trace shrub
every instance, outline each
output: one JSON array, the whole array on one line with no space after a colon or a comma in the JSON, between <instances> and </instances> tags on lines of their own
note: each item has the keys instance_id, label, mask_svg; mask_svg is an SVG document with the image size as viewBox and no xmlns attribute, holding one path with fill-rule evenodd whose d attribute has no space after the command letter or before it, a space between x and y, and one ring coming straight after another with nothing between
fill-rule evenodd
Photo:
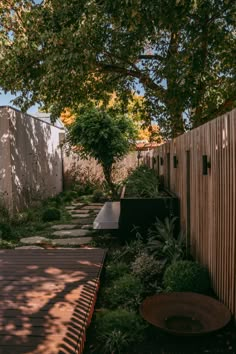
<instances>
[{"instance_id":1,"label":"shrub","mask_svg":"<svg viewBox=\"0 0 236 354\"><path fill-rule=\"evenodd\" d=\"M77 196L88 195L93 193L95 188L95 186L94 186L89 182L81 184L76 184L74 188L74 189L77 194Z\"/></svg>"},{"instance_id":2,"label":"shrub","mask_svg":"<svg viewBox=\"0 0 236 354\"><path fill-rule=\"evenodd\" d=\"M104 199L104 193L100 190L95 190L93 193L92 198L92 200L95 204L96 202L98 203L103 201Z\"/></svg>"},{"instance_id":3,"label":"shrub","mask_svg":"<svg viewBox=\"0 0 236 354\"><path fill-rule=\"evenodd\" d=\"M83 196L79 197L79 201L83 203L88 204L92 202L92 195L88 195L90 194L86 195L81 195Z\"/></svg>"},{"instance_id":4,"label":"shrub","mask_svg":"<svg viewBox=\"0 0 236 354\"><path fill-rule=\"evenodd\" d=\"M75 191L66 191L64 192L63 201L66 202L70 202L74 200L74 199L78 197L78 193Z\"/></svg>"},{"instance_id":5,"label":"shrub","mask_svg":"<svg viewBox=\"0 0 236 354\"><path fill-rule=\"evenodd\" d=\"M42 215L42 219L44 222L48 222L58 220L60 220L61 216L61 213L59 209L55 208L48 208L45 210L44 211Z\"/></svg>"},{"instance_id":6,"label":"shrub","mask_svg":"<svg viewBox=\"0 0 236 354\"><path fill-rule=\"evenodd\" d=\"M159 181L156 172L148 167L142 165L134 170L127 178L125 182L126 186L126 196L145 198L154 198L158 196L159 196Z\"/></svg>"},{"instance_id":7,"label":"shrub","mask_svg":"<svg viewBox=\"0 0 236 354\"><path fill-rule=\"evenodd\" d=\"M144 286L146 296L147 295L157 291L160 287L162 283L163 274L164 270L164 266L163 263L157 260L152 256L147 254L148 253L141 253L135 260L132 264L132 271L135 276L141 281Z\"/></svg>"},{"instance_id":8,"label":"shrub","mask_svg":"<svg viewBox=\"0 0 236 354\"><path fill-rule=\"evenodd\" d=\"M129 312L126 310L121 309L113 311L103 310L97 314L95 319L94 324L97 335L98 348L99 352L104 353L127 353L129 350L131 345L140 343L144 341L145 330L147 326L143 320L134 312Z\"/></svg>"},{"instance_id":9,"label":"shrub","mask_svg":"<svg viewBox=\"0 0 236 354\"><path fill-rule=\"evenodd\" d=\"M143 286L139 279L130 274L126 274L114 281L111 286L107 288L104 292L104 301L107 306L112 309L119 307L123 308L132 309L137 309L142 300L143 296Z\"/></svg>"},{"instance_id":10,"label":"shrub","mask_svg":"<svg viewBox=\"0 0 236 354\"><path fill-rule=\"evenodd\" d=\"M76 191L72 190L67 192L72 198L77 198L78 195Z\"/></svg>"},{"instance_id":11,"label":"shrub","mask_svg":"<svg viewBox=\"0 0 236 354\"><path fill-rule=\"evenodd\" d=\"M199 264L195 262L191 261L179 261L174 263L167 268L164 274L163 283L165 288L171 291L187 291L206 294L210 291L210 281L208 272L206 268Z\"/></svg>"},{"instance_id":12,"label":"shrub","mask_svg":"<svg viewBox=\"0 0 236 354\"><path fill-rule=\"evenodd\" d=\"M11 240L13 236L12 233L12 229L10 225L10 224L2 222L0 224L0 239L5 240Z\"/></svg>"},{"instance_id":13,"label":"shrub","mask_svg":"<svg viewBox=\"0 0 236 354\"><path fill-rule=\"evenodd\" d=\"M125 263L123 262L119 262L115 263L112 263L106 266L106 280L111 281L117 280L118 279L126 274L130 271L130 267Z\"/></svg>"}]
</instances>

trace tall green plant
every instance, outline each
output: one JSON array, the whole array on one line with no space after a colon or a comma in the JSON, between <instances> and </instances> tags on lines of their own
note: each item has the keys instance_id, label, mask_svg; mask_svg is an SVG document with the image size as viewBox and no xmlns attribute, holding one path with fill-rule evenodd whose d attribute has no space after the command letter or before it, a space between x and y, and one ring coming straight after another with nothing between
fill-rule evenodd
<instances>
[{"instance_id":1,"label":"tall green plant","mask_svg":"<svg viewBox=\"0 0 236 354\"><path fill-rule=\"evenodd\" d=\"M165 218L164 222L163 222L157 218L156 221L148 231L148 239L147 248L154 256L159 257L163 257L167 263L172 263L185 257L185 236L183 232L180 232L176 238L175 235L175 225L177 220L177 216L172 218L173 219Z\"/></svg>"}]
</instances>

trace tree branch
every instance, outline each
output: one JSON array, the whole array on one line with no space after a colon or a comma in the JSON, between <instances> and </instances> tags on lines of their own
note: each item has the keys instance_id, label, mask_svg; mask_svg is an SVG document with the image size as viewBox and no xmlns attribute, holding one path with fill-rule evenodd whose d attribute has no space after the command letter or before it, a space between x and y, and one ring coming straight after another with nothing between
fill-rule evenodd
<instances>
[{"instance_id":1,"label":"tree branch","mask_svg":"<svg viewBox=\"0 0 236 354\"><path fill-rule=\"evenodd\" d=\"M150 89L160 93L161 95L165 95L166 91L165 89L157 84L148 76L143 73L139 70L133 70L118 66L119 65L112 64L108 64L99 62L97 63L100 68L102 72L115 72L123 75L124 76L130 76L139 79L140 83L141 83L146 87Z\"/></svg>"}]
</instances>

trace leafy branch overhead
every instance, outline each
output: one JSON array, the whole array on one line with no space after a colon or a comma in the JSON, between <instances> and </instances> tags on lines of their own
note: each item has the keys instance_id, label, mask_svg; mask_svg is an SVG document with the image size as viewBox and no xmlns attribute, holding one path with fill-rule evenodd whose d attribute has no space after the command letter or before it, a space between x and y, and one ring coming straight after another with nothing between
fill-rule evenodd
<instances>
[{"instance_id":1,"label":"leafy branch overhead","mask_svg":"<svg viewBox=\"0 0 236 354\"><path fill-rule=\"evenodd\" d=\"M86 0L76 1L44 0L40 6L29 0L2 0L0 6L1 25L0 30L0 87L14 92L21 91L22 95L17 102L24 108L35 102L43 102L46 108L50 108L57 114L67 107L73 107L87 100L107 100L110 93L115 91L124 102L128 101L134 91L144 91L147 112L158 119L158 123L167 136L175 136L187 129L198 125L236 106L235 54L236 50L236 4L234 0L161 0L157 2L146 0Z\"/></svg>"}]
</instances>

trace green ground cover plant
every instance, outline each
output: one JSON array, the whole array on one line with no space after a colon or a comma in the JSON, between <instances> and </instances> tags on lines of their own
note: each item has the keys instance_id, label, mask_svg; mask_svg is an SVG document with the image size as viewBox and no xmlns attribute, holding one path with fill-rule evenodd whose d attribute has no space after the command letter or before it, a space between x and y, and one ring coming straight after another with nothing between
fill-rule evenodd
<instances>
[{"instance_id":1,"label":"green ground cover plant","mask_svg":"<svg viewBox=\"0 0 236 354\"><path fill-rule=\"evenodd\" d=\"M141 282L143 289L143 294L147 296L158 292L162 289L161 287L163 274L165 266L164 263L156 259L151 255L146 252L143 252L135 258L134 262L131 265L132 272L135 277Z\"/></svg>"},{"instance_id":2,"label":"green ground cover plant","mask_svg":"<svg viewBox=\"0 0 236 354\"><path fill-rule=\"evenodd\" d=\"M106 276L107 282L111 282L118 279L131 271L130 266L126 263L121 261L116 263L111 263L107 265L106 270Z\"/></svg>"},{"instance_id":3,"label":"green ground cover plant","mask_svg":"<svg viewBox=\"0 0 236 354\"><path fill-rule=\"evenodd\" d=\"M142 238L140 234L137 233L135 240L129 241L131 242L126 242L126 244L121 247L116 249L112 252L110 256L113 262L121 261L124 262L128 264L131 264L139 254L141 254L144 249L145 246Z\"/></svg>"},{"instance_id":4,"label":"green ground cover plant","mask_svg":"<svg viewBox=\"0 0 236 354\"><path fill-rule=\"evenodd\" d=\"M108 287L104 293L104 303L106 307L111 309L122 308L128 309L137 310L139 305L142 302L144 290L143 285L139 278L135 277L133 274L124 274L124 275L113 281L111 285Z\"/></svg>"},{"instance_id":5,"label":"green ground cover plant","mask_svg":"<svg viewBox=\"0 0 236 354\"><path fill-rule=\"evenodd\" d=\"M146 249L146 246L139 234L136 239L123 245L115 243L109 248L97 303L97 309L95 312L95 317L89 332L89 342L85 353L95 353L100 354L107 353L144 353L138 349L141 343L147 343L152 329L141 317L139 313L139 305L147 295L152 294L156 292L155 286L162 286L162 277L160 274L160 266L156 260L150 254L151 266L154 267L158 264L158 269L153 269L151 274L149 274L149 280L144 279L150 268L146 261L141 260ZM100 325L101 320L103 324L103 315L105 321L109 323L109 328ZM131 323L135 319L135 326Z\"/></svg>"}]
</instances>

